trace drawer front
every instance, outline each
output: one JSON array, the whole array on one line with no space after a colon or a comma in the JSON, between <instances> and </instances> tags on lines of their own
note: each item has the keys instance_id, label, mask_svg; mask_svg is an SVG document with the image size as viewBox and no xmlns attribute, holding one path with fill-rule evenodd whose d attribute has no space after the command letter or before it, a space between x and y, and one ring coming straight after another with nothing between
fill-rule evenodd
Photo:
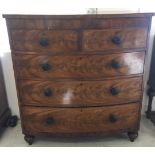
<instances>
[{"instance_id":1,"label":"drawer front","mask_svg":"<svg viewBox=\"0 0 155 155\"><path fill-rule=\"evenodd\" d=\"M10 29L42 29L40 30L47 29L78 29L85 28L83 29L98 28L102 29L111 28L115 28L140 27L147 27L149 22L148 18L110 18L104 19L90 18L86 17L88 18L74 19L53 19L55 18L47 19L11 19L7 20L8 25Z\"/></svg>"},{"instance_id":2,"label":"drawer front","mask_svg":"<svg viewBox=\"0 0 155 155\"><path fill-rule=\"evenodd\" d=\"M73 50L74 51L76 51L78 47L78 43L77 45L78 39L78 35L76 31L55 31L57 30L53 31L44 30L46 31L32 30L12 30L11 33L12 44L13 50L26 50L31 51L35 50L39 52L39 51L43 51L56 53Z\"/></svg>"},{"instance_id":3,"label":"drawer front","mask_svg":"<svg viewBox=\"0 0 155 155\"><path fill-rule=\"evenodd\" d=\"M17 74L18 79L19 78L41 78L45 79L60 78L100 78L127 75L144 73L143 72L144 57L145 53L143 52L133 52L131 53L116 54L106 55L85 55L77 56L62 56L30 55L12 54L13 60Z\"/></svg>"},{"instance_id":4,"label":"drawer front","mask_svg":"<svg viewBox=\"0 0 155 155\"><path fill-rule=\"evenodd\" d=\"M119 28L134 28L138 27L141 28L139 27L143 28L141 27L145 28L148 27L148 19L146 18L118 18L102 19L98 19L86 18L83 22L83 28L91 29L95 29L97 28L102 29Z\"/></svg>"},{"instance_id":5,"label":"drawer front","mask_svg":"<svg viewBox=\"0 0 155 155\"><path fill-rule=\"evenodd\" d=\"M22 118L24 131L32 134L33 133L67 133L83 133L100 132L109 133L123 131L132 131L132 130L137 128L137 126L139 118L139 113L140 107L138 103L137 103L132 104L119 106L101 107L89 108L52 108L44 107L46 108L38 107L31 107L27 106L21 108Z\"/></svg>"},{"instance_id":6,"label":"drawer front","mask_svg":"<svg viewBox=\"0 0 155 155\"><path fill-rule=\"evenodd\" d=\"M42 19L9 19L8 21L7 19L7 24L9 29L44 29L45 27L44 20Z\"/></svg>"},{"instance_id":7,"label":"drawer front","mask_svg":"<svg viewBox=\"0 0 155 155\"><path fill-rule=\"evenodd\" d=\"M58 29L77 29L81 27L81 20L79 19L72 19L68 20L60 19L45 19L47 20L43 19L9 19L8 21L8 25L10 29L35 29L35 30L39 29L43 30Z\"/></svg>"},{"instance_id":8,"label":"drawer front","mask_svg":"<svg viewBox=\"0 0 155 155\"><path fill-rule=\"evenodd\" d=\"M98 106L105 105L124 104L126 103L139 101L141 100L142 82L142 77L135 77L137 78L121 79L116 80L94 81L47 81L19 80L18 82L20 98L20 102L25 105L29 105L29 104L37 106L41 106L64 107L69 107Z\"/></svg>"},{"instance_id":9,"label":"drawer front","mask_svg":"<svg viewBox=\"0 0 155 155\"><path fill-rule=\"evenodd\" d=\"M92 51L94 50L99 51L104 50L123 49L127 49L132 48L130 49L137 48L146 48L147 33L147 29L145 28L140 28L138 29L134 28L132 29L118 29L100 30L87 30L83 32L83 45L82 49L85 51Z\"/></svg>"}]
</instances>

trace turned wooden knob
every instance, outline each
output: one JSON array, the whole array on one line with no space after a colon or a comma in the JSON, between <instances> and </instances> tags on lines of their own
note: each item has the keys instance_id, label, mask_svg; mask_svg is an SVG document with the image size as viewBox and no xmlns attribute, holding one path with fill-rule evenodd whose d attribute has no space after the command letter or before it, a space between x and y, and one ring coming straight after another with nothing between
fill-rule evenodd
<instances>
[{"instance_id":1,"label":"turned wooden knob","mask_svg":"<svg viewBox=\"0 0 155 155\"><path fill-rule=\"evenodd\" d=\"M52 91L49 87L48 89L44 90L44 96L48 97L52 96Z\"/></svg>"},{"instance_id":2,"label":"turned wooden knob","mask_svg":"<svg viewBox=\"0 0 155 155\"><path fill-rule=\"evenodd\" d=\"M48 63L43 63L45 64L41 64L41 67L43 71L47 71L51 70L52 66Z\"/></svg>"},{"instance_id":3,"label":"turned wooden knob","mask_svg":"<svg viewBox=\"0 0 155 155\"><path fill-rule=\"evenodd\" d=\"M112 42L116 45L120 45L121 43L121 37L116 35L116 37L115 35L112 39Z\"/></svg>"},{"instance_id":4,"label":"turned wooden knob","mask_svg":"<svg viewBox=\"0 0 155 155\"><path fill-rule=\"evenodd\" d=\"M114 123L118 121L118 119L115 115L111 114L109 117L109 121L112 123Z\"/></svg>"},{"instance_id":5,"label":"turned wooden knob","mask_svg":"<svg viewBox=\"0 0 155 155\"><path fill-rule=\"evenodd\" d=\"M119 62L117 60L113 59L111 62L111 67L115 69L119 69L121 66Z\"/></svg>"},{"instance_id":6,"label":"turned wooden knob","mask_svg":"<svg viewBox=\"0 0 155 155\"><path fill-rule=\"evenodd\" d=\"M111 95L116 96L114 95L118 95L119 92L117 88L112 87L110 90Z\"/></svg>"},{"instance_id":7,"label":"turned wooden knob","mask_svg":"<svg viewBox=\"0 0 155 155\"><path fill-rule=\"evenodd\" d=\"M53 117L48 117L46 120L46 124L51 125L55 123L53 122L55 122Z\"/></svg>"},{"instance_id":8,"label":"turned wooden knob","mask_svg":"<svg viewBox=\"0 0 155 155\"><path fill-rule=\"evenodd\" d=\"M46 38L41 38L39 42L40 45L44 47L48 46L49 44L49 40Z\"/></svg>"}]
</instances>

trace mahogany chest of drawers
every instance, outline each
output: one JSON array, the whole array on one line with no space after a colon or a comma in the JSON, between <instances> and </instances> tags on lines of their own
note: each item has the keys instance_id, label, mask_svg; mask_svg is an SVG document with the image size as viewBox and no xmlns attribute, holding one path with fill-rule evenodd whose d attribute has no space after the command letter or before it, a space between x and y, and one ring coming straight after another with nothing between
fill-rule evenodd
<instances>
[{"instance_id":1,"label":"mahogany chest of drawers","mask_svg":"<svg viewBox=\"0 0 155 155\"><path fill-rule=\"evenodd\" d=\"M118 133L127 133L132 142L138 136L143 88L143 79L145 55L146 54L152 14L122 14L120 15L3 15L6 19L12 53L12 57L17 87L22 126L23 134L25 134L25 140L31 145L35 136L40 135L83 135L102 134L104 135Z\"/></svg>"}]
</instances>

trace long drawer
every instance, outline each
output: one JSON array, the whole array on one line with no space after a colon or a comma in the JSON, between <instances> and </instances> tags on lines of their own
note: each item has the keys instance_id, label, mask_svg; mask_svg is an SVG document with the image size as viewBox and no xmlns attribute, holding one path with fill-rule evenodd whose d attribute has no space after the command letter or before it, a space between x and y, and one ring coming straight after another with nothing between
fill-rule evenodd
<instances>
[{"instance_id":1,"label":"long drawer","mask_svg":"<svg viewBox=\"0 0 155 155\"><path fill-rule=\"evenodd\" d=\"M56 18L51 17L53 18L48 18L44 19L40 18L36 19L37 18L29 18L25 19L23 18L9 19L8 22L7 20L9 29L33 29L44 30L63 29L83 29L88 29L97 28L101 29L118 28L124 28L143 27L147 27L148 25L148 21L150 21L146 18L123 18L109 18L105 19L101 18L96 18L88 17L81 19L73 17L73 19L66 18L62 17L61 19L56 17Z\"/></svg>"},{"instance_id":2,"label":"long drawer","mask_svg":"<svg viewBox=\"0 0 155 155\"><path fill-rule=\"evenodd\" d=\"M139 118L139 114L140 106L138 103L132 103L134 104L130 104L118 106L101 107L89 108L61 108L37 107L33 107L25 106L21 108L22 119L23 123L23 128L24 132L27 132L32 134L39 133L50 133L57 134L62 133L60 134L67 133L89 133L93 132L93 133L97 132L104 133L104 134L118 132L122 131L123 132L135 130L137 129L138 122Z\"/></svg>"},{"instance_id":3,"label":"long drawer","mask_svg":"<svg viewBox=\"0 0 155 155\"><path fill-rule=\"evenodd\" d=\"M80 34L79 31L67 30L17 30L11 30L10 35L11 33L12 45L13 50L18 50L22 52L23 50L27 51L46 52L54 54L63 53L70 53L77 52L82 49L82 51L86 51L90 53L92 52L90 51L98 51L103 52L103 50L133 49L136 48L145 49L146 47L147 33L147 29L145 28L128 28L124 29L112 29L100 30L96 29L86 30L81 30Z\"/></svg>"},{"instance_id":4,"label":"long drawer","mask_svg":"<svg viewBox=\"0 0 155 155\"><path fill-rule=\"evenodd\" d=\"M24 54L26 55L16 54L12 54L12 56L17 75L18 78L41 78L45 79L60 78L104 78L116 76L121 76L137 74L142 74L143 72L144 59L145 53L143 52L133 52L131 53L114 54L104 55L94 55L66 56L61 56L39 55L32 55Z\"/></svg>"},{"instance_id":5,"label":"long drawer","mask_svg":"<svg viewBox=\"0 0 155 155\"><path fill-rule=\"evenodd\" d=\"M40 106L63 107L73 107L96 106L110 105L121 104L126 104L126 103L139 101L141 100L142 86L142 77L134 77L136 78L122 79L115 80L95 81L46 81L22 80L18 80L18 89L19 87L20 100L21 104L28 105Z\"/></svg>"}]
</instances>

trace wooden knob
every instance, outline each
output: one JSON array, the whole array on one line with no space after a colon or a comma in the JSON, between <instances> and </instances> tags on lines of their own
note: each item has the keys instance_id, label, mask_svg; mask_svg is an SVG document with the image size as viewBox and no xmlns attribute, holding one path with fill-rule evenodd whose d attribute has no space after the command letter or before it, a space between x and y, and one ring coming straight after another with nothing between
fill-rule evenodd
<instances>
[{"instance_id":1,"label":"wooden knob","mask_svg":"<svg viewBox=\"0 0 155 155\"><path fill-rule=\"evenodd\" d=\"M118 119L115 115L111 114L109 117L109 121L112 123L114 123L118 121Z\"/></svg>"},{"instance_id":2,"label":"wooden knob","mask_svg":"<svg viewBox=\"0 0 155 155\"><path fill-rule=\"evenodd\" d=\"M116 45L120 45L121 43L121 37L116 35L116 37L115 35L112 39L112 42Z\"/></svg>"},{"instance_id":3,"label":"wooden knob","mask_svg":"<svg viewBox=\"0 0 155 155\"><path fill-rule=\"evenodd\" d=\"M110 90L111 95L116 96L119 92L116 88L112 87Z\"/></svg>"},{"instance_id":4,"label":"wooden knob","mask_svg":"<svg viewBox=\"0 0 155 155\"><path fill-rule=\"evenodd\" d=\"M40 45L44 47L48 46L49 44L49 40L46 38L41 38L39 42Z\"/></svg>"},{"instance_id":5,"label":"wooden knob","mask_svg":"<svg viewBox=\"0 0 155 155\"><path fill-rule=\"evenodd\" d=\"M44 96L48 97L52 96L52 91L49 87L48 89L44 90Z\"/></svg>"},{"instance_id":6,"label":"wooden knob","mask_svg":"<svg viewBox=\"0 0 155 155\"><path fill-rule=\"evenodd\" d=\"M113 59L111 62L111 67L115 69L119 69L121 66L119 62L117 60Z\"/></svg>"},{"instance_id":7,"label":"wooden knob","mask_svg":"<svg viewBox=\"0 0 155 155\"><path fill-rule=\"evenodd\" d=\"M53 122L55 122L53 117L48 117L46 120L46 124L51 125L55 123Z\"/></svg>"},{"instance_id":8,"label":"wooden knob","mask_svg":"<svg viewBox=\"0 0 155 155\"><path fill-rule=\"evenodd\" d=\"M41 64L41 67L43 71L49 71L51 69L51 65L47 63L43 63L45 64Z\"/></svg>"}]
</instances>

